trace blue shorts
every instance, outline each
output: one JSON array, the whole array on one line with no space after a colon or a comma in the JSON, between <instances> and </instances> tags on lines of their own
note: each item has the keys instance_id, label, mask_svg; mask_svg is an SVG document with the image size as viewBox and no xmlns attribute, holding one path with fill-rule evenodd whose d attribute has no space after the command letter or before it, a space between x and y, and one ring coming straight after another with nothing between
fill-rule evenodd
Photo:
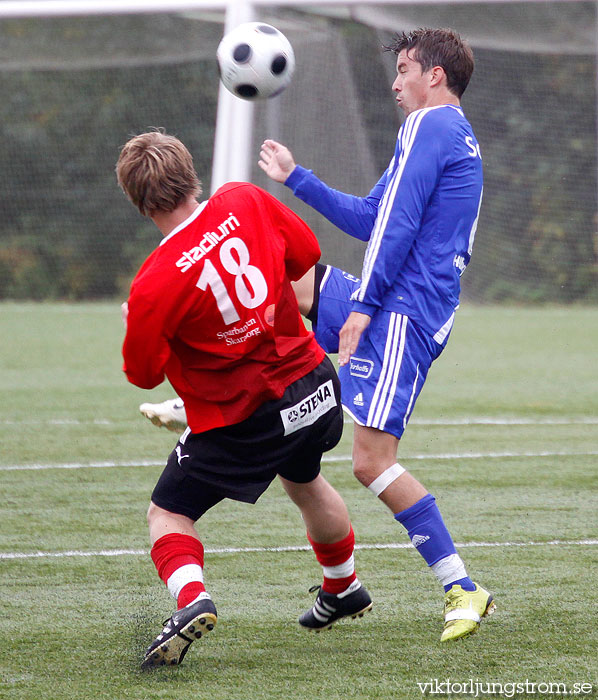
<instances>
[{"instance_id":1,"label":"blue shorts","mask_svg":"<svg viewBox=\"0 0 598 700\"><path fill-rule=\"evenodd\" d=\"M317 297L317 319L312 321L312 327L317 341L328 354L338 353L339 333L352 309L351 295L360 287L360 280L352 275L334 267L317 264L316 269L316 283L319 287L314 296ZM318 285L318 277L322 278Z\"/></svg>"},{"instance_id":2,"label":"blue shorts","mask_svg":"<svg viewBox=\"0 0 598 700\"><path fill-rule=\"evenodd\" d=\"M404 315L394 312L380 310L375 313L369 326L363 333L355 353L348 364L339 369L339 375L343 408L358 424L378 429L391 434L400 439L405 429L425 380L430 366L442 351L443 347Z\"/></svg>"},{"instance_id":3,"label":"blue shorts","mask_svg":"<svg viewBox=\"0 0 598 700\"><path fill-rule=\"evenodd\" d=\"M405 429L432 363L442 352L443 347L403 314L382 310L375 313L370 324L361 337L358 347L349 364L339 369L342 406L357 424L378 429L391 434L400 439ZM315 330L316 339L328 353L338 353L338 334L352 308L350 296L359 286L360 280L335 268L327 267L321 282Z\"/></svg>"}]
</instances>

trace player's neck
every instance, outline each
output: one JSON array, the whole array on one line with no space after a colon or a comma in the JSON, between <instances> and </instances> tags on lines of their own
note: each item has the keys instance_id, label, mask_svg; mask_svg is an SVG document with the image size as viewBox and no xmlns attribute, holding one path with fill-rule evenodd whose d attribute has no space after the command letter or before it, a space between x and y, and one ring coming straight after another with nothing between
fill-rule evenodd
<instances>
[{"instance_id":1,"label":"player's neck","mask_svg":"<svg viewBox=\"0 0 598 700\"><path fill-rule=\"evenodd\" d=\"M449 105L460 106L460 99L452 92L446 89L431 93L427 102L426 107L435 107L443 105Z\"/></svg>"},{"instance_id":2,"label":"player's neck","mask_svg":"<svg viewBox=\"0 0 598 700\"><path fill-rule=\"evenodd\" d=\"M168 235L178 226L191 216L195 211L199 205L198 201L193 197L189 197L175 209L171 212L166 212L160 211L151 216L152 220L164 236Z\"/></svg>"}]
</instances>

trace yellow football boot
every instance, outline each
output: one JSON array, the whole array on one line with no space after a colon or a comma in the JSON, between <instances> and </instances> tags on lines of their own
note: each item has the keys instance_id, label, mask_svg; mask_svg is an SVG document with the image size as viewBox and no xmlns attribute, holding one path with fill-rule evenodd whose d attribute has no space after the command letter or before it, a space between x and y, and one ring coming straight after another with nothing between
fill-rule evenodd
<instances>
[{"instance_id":1,"label":"yellow football boot","mask_svg":"<svg viewBox=\"0 0 598 700\"><path fill-rule=\"evenodd\" d=\"M496 608L492 595L476 583L475 591L466 591L459 585L455 585L445 594L444 611L445 624L441 637L441 643L466 637L476 632L480 625L481 618L493 614Z\"/></svg>"}]
</instances>

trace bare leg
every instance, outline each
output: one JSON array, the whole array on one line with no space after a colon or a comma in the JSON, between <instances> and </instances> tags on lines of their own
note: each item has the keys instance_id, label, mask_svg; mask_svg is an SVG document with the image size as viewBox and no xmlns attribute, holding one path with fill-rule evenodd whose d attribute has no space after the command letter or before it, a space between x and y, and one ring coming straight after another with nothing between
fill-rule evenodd
<instances>
[{"instance_id":1,"label":"bare leg","mask_svg":"<svg viewBox=\"0 0 598 700\"><path fill-rule=\"evenodd\" d=\"M395 436L370 427L362 426L355 424L354 429L353 456L353 467L356 478L367 488L376 478L397 461L397 452L399 441ZM378 496L394 514L403 511L416 503L428 493L424 486L408 472L404 472Z\"/></svg>"},{"instance_id":2,"label":"bare leg","mask_svg":"<svg viewBox=\"0 0 598 700\"><path fill-rule=\"evenodd\" d=\"M320 475L312 481L305 484L295 483L279 477L285 490L291 499L299 508L311 538L321 543L332 543L340 541L348 535L351 527L348 512L344 502L336 490Z\"/></svg>"},{"instance_id":3,"label":"bare leg","mask_svg":"<svg viewBox=\"0 0 598 700\"><path fill-rule=\"evenodd\" d=\"M166 535L173 533L187 535L199 540L199 537L194 527L194 521L183 515L172 513L156 505L152 502L149 507L147 517L149 528L151 545L154 545L157 540Z\"/></svg>"}]
</instances>

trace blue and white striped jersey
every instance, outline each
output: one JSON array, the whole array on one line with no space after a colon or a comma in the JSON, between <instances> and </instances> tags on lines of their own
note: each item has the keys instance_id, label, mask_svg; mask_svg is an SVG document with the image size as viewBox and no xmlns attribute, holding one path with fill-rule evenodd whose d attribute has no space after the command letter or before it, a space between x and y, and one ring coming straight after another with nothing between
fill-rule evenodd
<instances>
[{"instance_id":1,"label":"blue and white striped jersey","mask_svg":"<svg viewBox=\"0 0 598 700\"><path fill-rule=\"evenodd\" d=\"M297 166L285 183L301 199L312 206L342 230L359 239L369 241L364 260L361 285L353 298L353 310L372 315L379 308L404 314L433 336L438 343L444 344L452 327L455 311L459 304L460 278L470 260L481 202L483 183L481 154L476 138L460 107L450 104L416 110L409 115L399 130L394 157L378 182L365 198L347 195L329 187L308 170Z\"/></svg>"}]
</instances>

